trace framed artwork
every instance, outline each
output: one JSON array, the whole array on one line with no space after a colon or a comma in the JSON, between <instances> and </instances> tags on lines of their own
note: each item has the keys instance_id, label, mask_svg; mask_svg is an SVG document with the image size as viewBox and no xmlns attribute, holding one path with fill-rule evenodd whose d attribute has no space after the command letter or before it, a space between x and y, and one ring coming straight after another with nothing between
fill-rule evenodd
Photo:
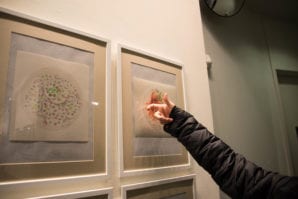
<instances>
[{"instance_id":1,"label":"framed artwork","mask_svg":"<svg viewBox=\"0 0 298 199\"><path fill-rule=\"evenodd\" d=\"M33 197L36 199L73 199L77 198L86 199L113 199L112 190L112 188L106 188L104 189L99 189L91 190L76 192L60 194L43 196L37 197Z\"/></svg>"},{"instance_id":2,"label":"framed artwork","mask_svg":"<svg viewBox=\"0 0 298 199\"><path fill-rule=\"evenodd\" d=\"M155 181L130 185L126 185L122 187L122 198L125 199L192 199L196 198L195 195L195 174L186 176Z\"/></svg>"},{"instance_id":3,"label":"framed artwork","mask_svg":"<svg viewBox=\"0 0 298 199\"><path fill-rule=\"evenodd\" d=\"M146 106L151 100L157 103L162 103L162 98L165 92L177 106L184 108L184 98L182 74L182 66L173 62L150 55L146 53L123 46L119 46L119 65L118 69L119 85L119 99L118 103L120 108L119 121L120 136L119 137L121 160L121 175L128 175L135 172L142 171L140 172L149 171L155 169L163 169L173 167L185 166L189 164L189 159L187 151L184 148L175 138L164 132L163 127L160 123L149 116L146 110Z\"/></svg>"},{"instance_id":4,"label":"framed artwork","mask_svg":"<svg viewBox=\"0 0 298 199\"><path fill-rule=\"evenodd\" d=\"M62 177L78 175L107 175L107 138L109 107L108 103L110 95L107 90L109 70L109 54L110 44L107 40L52 24L20 14L1 9L0 14L0 83L0 168L1 172L0 182L37 179L52 177Z\"/></svg>"}]
</instances>

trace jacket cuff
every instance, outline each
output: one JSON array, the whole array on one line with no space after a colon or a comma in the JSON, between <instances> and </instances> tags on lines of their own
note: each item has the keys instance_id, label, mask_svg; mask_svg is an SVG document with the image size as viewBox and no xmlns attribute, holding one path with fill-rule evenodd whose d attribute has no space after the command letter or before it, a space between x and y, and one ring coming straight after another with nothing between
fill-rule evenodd
<instances>
[{"instance_id":1,"label":"jacket cuff","mask_svg":"<svg viewBox=\"0 0 298 199\"><path fill-rule=\"evenodd\" d=\"M176 106L174 106L171 111L169 117L173 119L174 120L170 123L164 125L164 131L165 131L175 137L178 137L179 131L178 133L177 127L181 124L180 119L184 117L183 116L184 111L180 108Z\"/></svg>"}]
</instances>

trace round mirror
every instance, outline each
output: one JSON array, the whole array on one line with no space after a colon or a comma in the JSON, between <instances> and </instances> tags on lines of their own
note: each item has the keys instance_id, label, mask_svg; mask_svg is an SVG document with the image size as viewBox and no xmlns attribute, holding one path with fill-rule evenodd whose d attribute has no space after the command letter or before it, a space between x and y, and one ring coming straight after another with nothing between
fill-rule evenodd
<instances>
[{"instance_id":1,"label":"round mirror","mask_svg":"<svg viewBox=\"0 0 298 199\"><path fill-rule=\"evenodd\" d=\"M228 17L236 15L242 8L244 4L245 0L204 0L204 1L209 9L210 9L216 14L223 17Z\"/></svg>"}]
</instances>

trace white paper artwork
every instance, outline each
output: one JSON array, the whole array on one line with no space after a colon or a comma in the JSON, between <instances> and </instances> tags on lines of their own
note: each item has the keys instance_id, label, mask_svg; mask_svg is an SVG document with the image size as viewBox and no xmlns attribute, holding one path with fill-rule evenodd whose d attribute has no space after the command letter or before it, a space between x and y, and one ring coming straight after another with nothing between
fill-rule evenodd
<instances>
[{"instance_id":1,"label":"white paper artwork","mask_svg":"<svg viewBox=\"0 0 298 199\"><path fill-rule=\"evenodd\" d=\"M88 141L89 121L89 108L88 104L89 94L89 68L87 65L56 59L51 57L23 51L17 51L13 83L10 119L10 140L17 141L69 141L84 142Z\"/></svg>"},{"instance_id":2,"label":"white paper artwork","mask_svg":"<svg viewBox=\"0 0 298 199\"><path fill-rule=\"evenodd\" d=\"M133 119L134 143L134 156L150 156L173 155L182 154L182 147L177 140L165 132L164 133L163 126L157 121L152 119L148 114L146 108L147 105L150 100L153 91L157 96L157 101L162 101L162 97L164 93L167 93L170 99L176 104L177 98L176 78L174 74L144 66L136 64L132 64L132 75L133 73L132 82L132 88L133 94L132 98L133 102L133 109L132 113Z\"/></svg>"}]
</instances>

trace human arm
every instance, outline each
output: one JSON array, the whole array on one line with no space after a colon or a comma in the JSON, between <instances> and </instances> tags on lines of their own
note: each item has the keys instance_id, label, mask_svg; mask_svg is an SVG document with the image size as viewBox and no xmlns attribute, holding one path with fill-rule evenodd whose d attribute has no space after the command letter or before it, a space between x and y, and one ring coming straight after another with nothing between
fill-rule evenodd
<instances>
[{"instance_id":1,"label":"human arm","mask_svg":"<svg viewBox=\"0 0 298 199\"><path fill-rule=\"evenodd\" d=\"M251 162L241 155L236 153L225 143L220 139L208 131L208 129L201 124L189 113L173 105L169 114L170 115L161 114L155 119L164 118L172 118L172 121L165 124L163 129L175 137L183 144L193 157L204 169L210 173L212 177L224 192L233 198L297 198L298 183L297 178L292 178L268 171L267 171ZM166 108L163 106L156 107L152 105L149 110L157 110L161 109L159 113L163 113L162 110Z\"/></svg>"},{"instance_id":2,"label":"human arm","mask_svg":"<svg viewBox=\"0 0 298 199\"><path fill-rule=\"evenodd\" d=\"M190 114L175 106L168 117L173 118L173 122L164 125L164 130L176 138L183 144L193 157L204 169L210 173L212 177L224 192L233 198L270 198L275 184L282 178L279 175L266 171L247 160L241 155L234 152L230 147L217 137L211 133Z\"/></svg>"}]
</instances>

